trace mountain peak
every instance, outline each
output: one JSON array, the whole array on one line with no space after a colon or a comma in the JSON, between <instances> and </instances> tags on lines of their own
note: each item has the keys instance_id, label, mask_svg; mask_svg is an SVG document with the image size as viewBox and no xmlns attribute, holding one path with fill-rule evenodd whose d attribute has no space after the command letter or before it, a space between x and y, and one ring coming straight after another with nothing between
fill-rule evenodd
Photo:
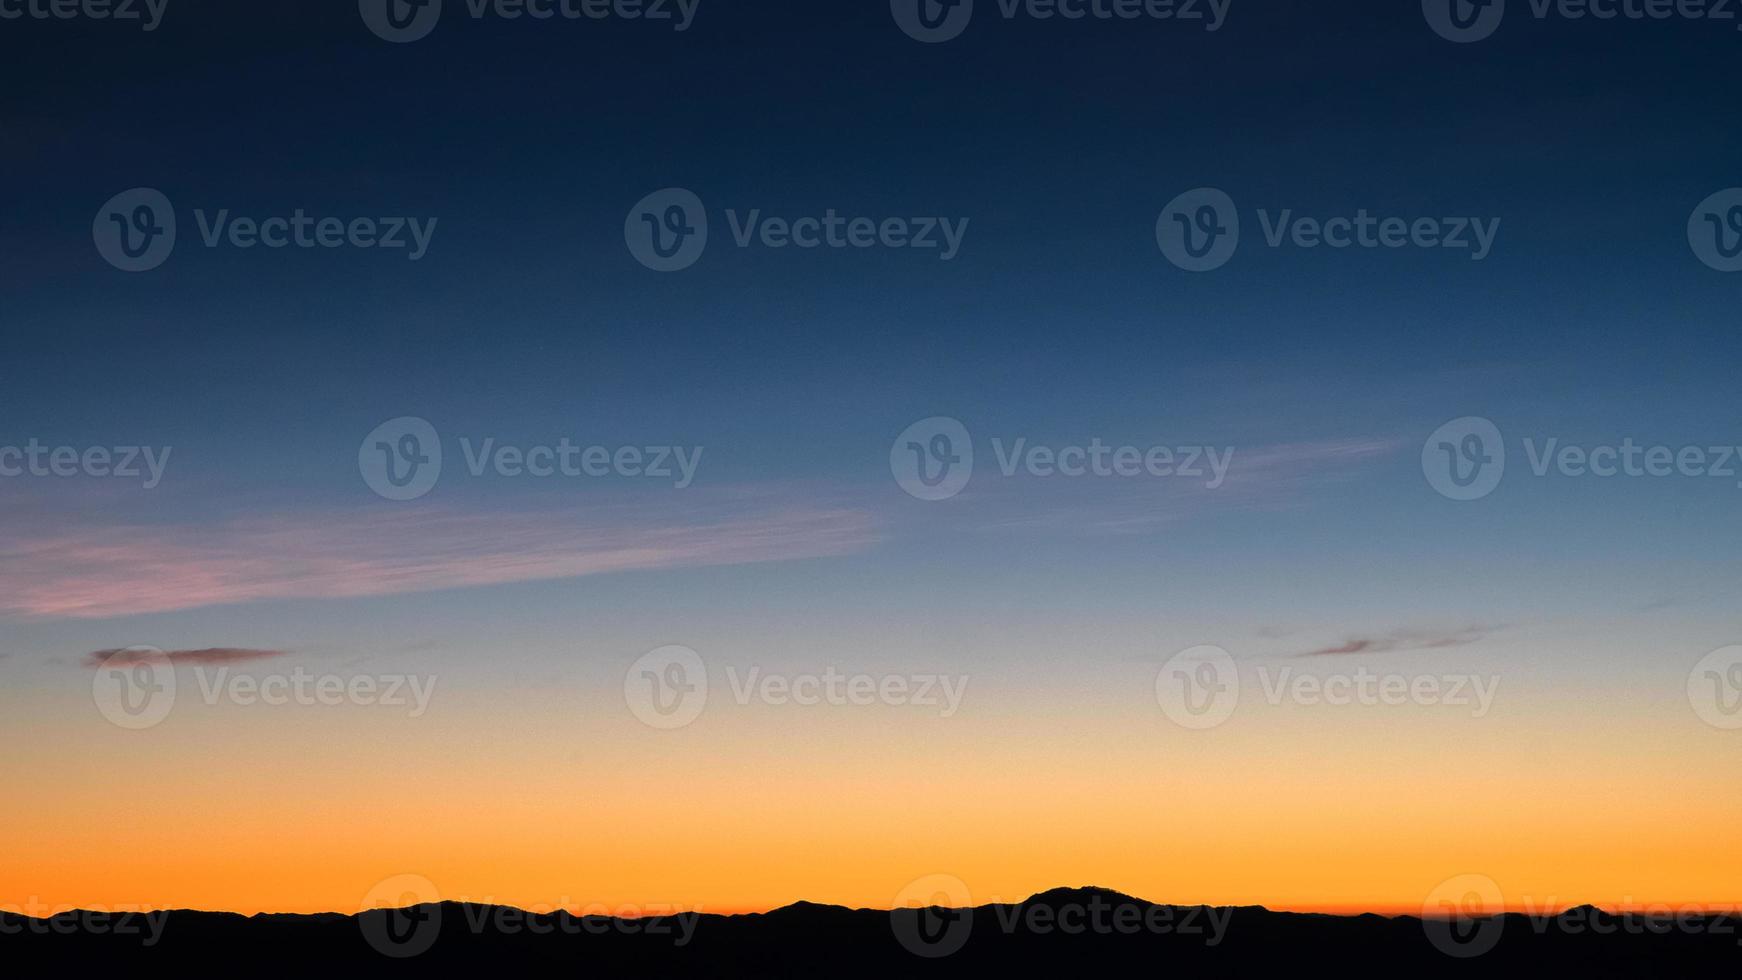
<instances>
[{"instance_id":1,"label":"mountain peak","mask_svg":"<svg viewBox=\"0 0 1742 980\"><path fill-rule=\"evenodd\" d=\"M1148 905L1155 904L1112 889L1098 886L1080 886L1076 887L1058 887L1034 894L1021 904L1028 905L1085 904L1097 901L1104 904L1123 905Z\"/></svg>"},{"instance_id":2,"label":"mountain peak","mask_svg":"<svg viewBox=\"0 0 1742 980\"><path fill-rule=\"evenodd\" d=\"M773 917L788 917L815 916L853 911L845 907L835 904L817 903L804 900L800 900L771 910L763 914Z\"/></svg>"}]
</instances>

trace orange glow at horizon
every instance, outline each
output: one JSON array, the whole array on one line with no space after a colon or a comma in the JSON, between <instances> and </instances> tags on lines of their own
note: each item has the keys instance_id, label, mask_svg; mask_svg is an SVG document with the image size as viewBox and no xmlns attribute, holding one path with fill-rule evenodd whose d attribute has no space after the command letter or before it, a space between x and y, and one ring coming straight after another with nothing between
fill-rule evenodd
<instances>
[{"instance_id":1,"label":"orange glow at horizon","mask_svg":"<svg viewBox=\"0 0 1742 980\"><path fill-rule=\"evenodd\" d=\"M888 708L782 711L725 704L685 730L656 733L612 705L576 706L532 696L511 719L467 703L443 705L415 724L345 709L323 716L198 705L144 736L98 722L28 746L15 742L0 769L10 798L12 853L0 870L0 907L193 908L242 912L353 912L380 881L408 873L429 879L446 899L551 909L762 911L798 900L887 909L911 880L938 873L961 879L975 903L1014 902L1052 887L1098 885L1166 904L1261 905L1280 910L1417 915L1438 884L1465 873L1492 877L1511 911L1659 904L1735 908L1742 851L1712 846L1732 836L1742 785L1714 774L1734 765L1739 746L1730 734L1668 718L1651 704L1595 722L1549 703L1515 705L1476 727L1428 709L1369 710L1257 706L1215 732L1177 729L1137 693L1114 712L1028 695L1019 710L973 711L948 719Z\"/></svg>"}]
</instances>

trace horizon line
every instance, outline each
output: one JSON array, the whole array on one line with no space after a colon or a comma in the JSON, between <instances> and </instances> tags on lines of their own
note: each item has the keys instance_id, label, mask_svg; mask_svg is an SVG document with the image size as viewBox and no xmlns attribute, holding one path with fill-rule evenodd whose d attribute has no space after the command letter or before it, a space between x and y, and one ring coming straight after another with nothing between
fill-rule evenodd
<instances>
[{"instance_id":1,"label":"horizon line","mask_svg":"<svg viewBox=\"0 0 1742 980\"><path fill-rule=\"evenodd\" d=\"M904 905L885 908L796 899L770 908L734 906L716 908L668 902L620 903L592 902L579 905L520 904L462 897L442 898L399 905L372 905L349 912L331 908L308 911L273 909L240 910L175 906L144 907L137 905L55 905L43 915L34 915L15 903L0 903L0 914L42 921L68 915L157 914L235 915L246 919L275 916L314 917L326 916L355 917L369 912L446 905L507 909L534 916L567 914L574 918L653 919L685 915L706 915L726 917L766 915L803 907L837 910L853 913L890 914L901 910L934 908L965 910L1019 906L1056 893L1101 893L1156 907L1180 909L1197 908L1353 918L1371 915L1387 918L1437 919L1426 908L1379 903L1369 904L1347 903L1270 905L1263 903L1225 904L1155 901L1114 889L1097 886L1062 886L1045 889L1016 900L995 899L966 905ZM1483 911L1476 918L1516 915L1556 917L1574 909L1593 908L1607 915L1678 914L1725 916L1742 914L1742 900L1712 902L1627 900L1618 902L1576 901L1539 907L1509 903L1493 912ZM584 911L598 906L615 910L600 912ZM626 908L645 908L646 912L625 912Z\"/></svg>"}]
</instances>

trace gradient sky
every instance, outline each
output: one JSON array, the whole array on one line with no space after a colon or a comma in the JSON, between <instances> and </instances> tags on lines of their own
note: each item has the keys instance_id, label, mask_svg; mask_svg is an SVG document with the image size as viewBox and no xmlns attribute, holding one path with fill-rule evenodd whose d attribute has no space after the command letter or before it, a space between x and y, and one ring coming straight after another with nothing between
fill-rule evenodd
<instances>
[{"instance_id":1,"label":"gradient sky","mask_svg":"<svg viewBox=\"0 0 1742 980\"><path fill-rule=\"evenodd\" d=\"M155 33L81 22L0 22L1 317L8 340L0 444L174 446L164 482L0 478L0 797L12 819L0 903L349 911L382 878L420 873L451 898L760 909L799 899L884 907L921 875L957 875L984 901L1091 882L1163 901L1414 910L1440 881L1474 872L1500 881L1511 903L1736 902L1739 733L1705 725L1687 702L1687 674L1708 651L1739 642L1736 480L1532 478L1516 443L1742 445L1736 312L1742 277L1708 270L1687 248L1688 212L1711 192L1741 184L1732 79L1742 35L1714 23L1538 22L1516 10L1493 39L1454 46L1431 33L1413 2L1357 12L1292 1L1239 6L1215 34L1175 24L1005 21L984 10L958 40L921 46L896 29L886 4L703 4L694 27L448 19L425 41L390 46L365 30L352 5L175 3ZM134 645L279 651L232 671L434 674L430 711L183 704L153 730L122 731L93 708L88 653ZM1258 248L1256 226L1228 267L1196 276L1169 266L1154 242L1156 215L1177 193L1222 187L1244 210L1501 217L1494 255ZM1171 724L1153 695L1160 664L1195 644L1221 645L1247 668L1499 676L1494 711L1242 704L1227 725L1200 733ZM666 643L690 646L718 671L968 674L962 711L738 705L718 695L694 725L655 732L623 704L629 663ZM970 217L963 254L731 249L724 209ZM1236 447L1229 485L997 477L988 440ZM457 439L706 447L696 483L462 477ZM430 254L198 248L193 209L282 214L438 216ZM623 245L623 216L648 192L677 185L700 194L717 225L703 261L671 276L641 268ZM183 241L163 268L131 276L105 265L90 241L91 216L113 193L157 187L177 205ZM1515 451L1505 483L1481 502L1449 502L1422 478L1421 443L1449 418L1492 418ZM411 504L381 500L358 476L358 443L397 416L425 417L444 435L449 469L435 492ZM888 471L891 440L916 419L960 418L982 456L969 490L945 503L909 498Z\"/></svg>"}]
</instances>

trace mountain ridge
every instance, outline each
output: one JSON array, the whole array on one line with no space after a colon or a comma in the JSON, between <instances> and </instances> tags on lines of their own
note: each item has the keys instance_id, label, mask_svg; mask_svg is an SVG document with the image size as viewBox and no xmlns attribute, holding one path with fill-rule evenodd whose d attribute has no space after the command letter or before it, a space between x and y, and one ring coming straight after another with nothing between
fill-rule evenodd
<instances>
[{"instance_id":1,"label":"mountain ridge","mask_svg":"<svg viewBox=\"0 0 1742 980\"><path fill-rule=\"evenodd\" d=\"M927 977L996 970L1017 975L1081 972L1085 967L1136 974L1162 972L1198 978L1246 978L1297 972L1304 962L1334 963L1348 977L1565 976L1583 978L1730 975L1742 957L1742 921L1733 913L1655 922L1572 907L1556 915L1505 914L1450 922L1416 917L1273 911L1260 906L1164 906L1094 885L1047 889L1019 901L965 907L855 908L800 900L765 912L719 913L685 909L635 917L528 911L514 906L449 900L349 913L244 913L177 910L111 913L70 910L44 919L0 912L0 956L15 966L213 970L267 959L272 967L301 972L342 968L425 972L438 963L445 969L591 969L667 977Z\"/></svg>"},{"instance_id":2,"label":"mountain ridge","mask_svg":"<svg viewBox=\"0 0 1742 980\"><path fill-rule=\"evenodd\" d=\"M1085 899L1169 909L1207 909L1289 916L1317 916L1348 920L1375 917L1388 920L1423 920L1438 918L1406 913L1390 914L1378 911L1338 912L1315 910L1273 909L1265 905L1216 905L1205 903L1158 902L1099 886L1058 886L1034 893L1018 901L991 901L962 906L936 905L879 907L846 905L800 899L765 910L712 912L701 906L661 914L694 914L721 917L767 916L790 911L888 914L910 908L958 910L962 911L1000 907L1011 908L1054 903L1065 899L1082 904ZM400 906L376 906L352 912L329 910L313 912L268 911L244 913L230 910L175 907L106 910L94 907L65 909L42 917L0 908L0 920L9 917L44 922L71 916L85 917L123 914L228 917L247 921L281 919L352 919L377 910L404 910L428 907L501 910L536 916L570 915L577 918L609 918L631 920L657 917L661 915L624 915L575 912L567 907L542 911L509 903L481 902L458 899L448 899ZM1616 916L1645 914L1640 910L1614 911L1589 902L1562 907L1553 912L1502 911L1474 918L1522 917L1527 919L1556 918L1573 914ZM1738 913L1713 910L1705 918L1724 918Z\"/></svg>"}]
</instances>

